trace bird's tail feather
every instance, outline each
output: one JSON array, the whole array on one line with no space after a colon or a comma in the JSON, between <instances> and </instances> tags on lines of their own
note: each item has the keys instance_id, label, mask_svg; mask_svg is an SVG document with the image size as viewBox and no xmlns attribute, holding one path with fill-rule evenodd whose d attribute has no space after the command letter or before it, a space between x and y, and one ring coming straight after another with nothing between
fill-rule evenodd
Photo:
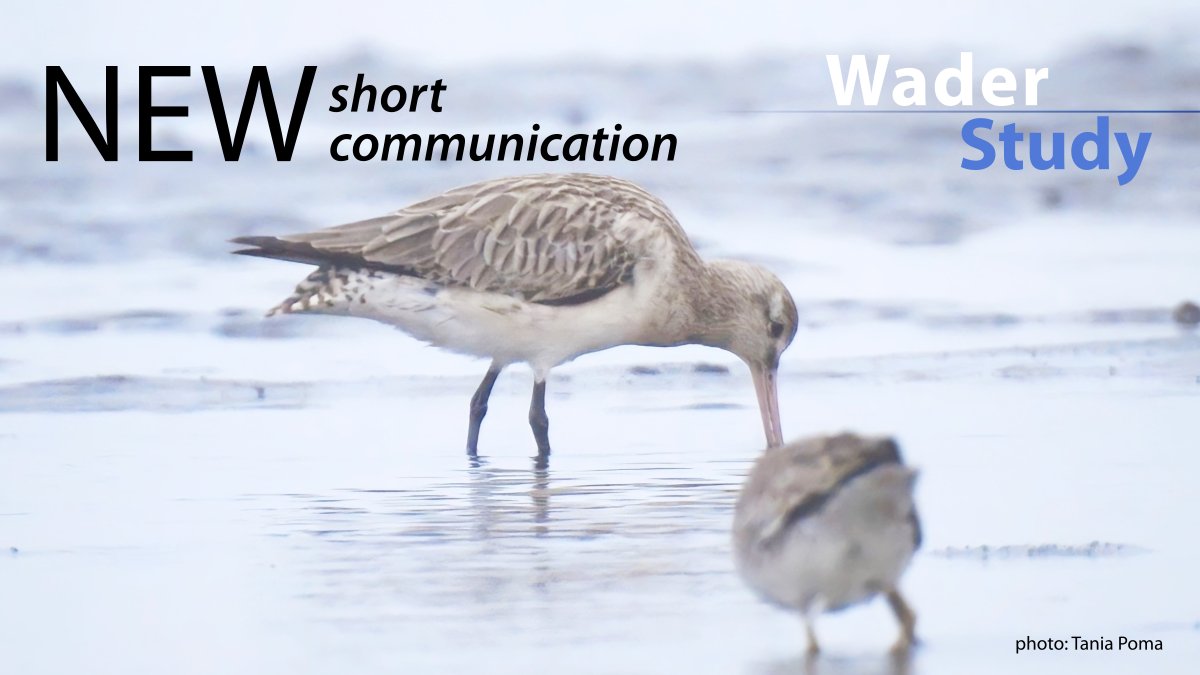
<instances>
[{"instance_id":1,"label":"bird's tail feather","mask_svg":"<svg viewBox=\"0 0 1200 675\"><path fill-rule=\"evenodd\" d=\"M233 254L275 259L310 264L322 265L330 263L331 256L327 253L320 251L308 243L287 241L273 236L244 236L232 239L231 242L252 247L233 251Z\"/></svg>"},{"instance_id":2,"label":"bird's tail feather","mask_svg":"<svg viewBox=\"0 0 1200 675\"><path fill-rule=\"evenodd\" d=\"M267 312L266 317L282 314L313 312L322 312L334 307L336 297L346 282L345 271L333 266L326 265L318 268L297 285L292 295Z\"/></svg>"}]
</instances>

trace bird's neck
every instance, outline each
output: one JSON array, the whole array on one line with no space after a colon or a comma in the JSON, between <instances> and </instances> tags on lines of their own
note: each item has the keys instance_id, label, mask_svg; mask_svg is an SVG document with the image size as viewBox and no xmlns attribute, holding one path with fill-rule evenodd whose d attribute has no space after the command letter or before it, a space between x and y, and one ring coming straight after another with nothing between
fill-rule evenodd
<instances>
[{"instance_id":1,"label":"bird's neck","mask_svg":"<svg viewBox=\"0 0 1200 675\"><path fill-rule=\"evenodd\" d=\"M687 344L697 344L726 349L734 329L736 313L744 299L738 292L736 269L725 261L697 261L687 263L688 269L671 276L680 282L676 293L668 294L671 299L662 305L657 334L654 340L645 343L656 346L675 346Z\"/></svg>"}]
</instances>

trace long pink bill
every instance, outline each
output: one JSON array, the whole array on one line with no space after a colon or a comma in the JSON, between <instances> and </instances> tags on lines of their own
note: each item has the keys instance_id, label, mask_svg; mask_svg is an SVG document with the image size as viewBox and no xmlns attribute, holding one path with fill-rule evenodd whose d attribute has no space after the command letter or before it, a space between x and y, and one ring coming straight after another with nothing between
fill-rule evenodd
<instances>
[{"instance_id":1,"label":"long pink bill","mask_svg":"<svg viewBox=\"0 0 1200 675\"><path fill-rule=\"evenodd\" d=\"M778 402L777 379L777 371L773 368L751 366L751 370L768 447L778 447L783 445L783 439Z\"/></svg>"}]
</instances>

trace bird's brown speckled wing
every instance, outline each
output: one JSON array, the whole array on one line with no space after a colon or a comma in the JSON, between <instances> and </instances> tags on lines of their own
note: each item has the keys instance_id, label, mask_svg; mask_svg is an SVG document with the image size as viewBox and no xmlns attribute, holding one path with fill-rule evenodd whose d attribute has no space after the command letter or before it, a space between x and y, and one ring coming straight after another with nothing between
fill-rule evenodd
<instances>
[{"instance_id":1,"label":"bird's brown speckled wing","mask_svg":"<svg viewBox=\"0 0 1200 675\"><path fill-rule=\"evenodd\" d=\"M457 188L385 216L313 232L275 238L249 237L236 240L259 248L243 253L318 263L357 264L418 276L440 284L508 294L547 304L564 303L597 297L629 281L638 259L674 249L695 255L682 229L663 202L632 183L615 178L583 174L545 174L498 179Z\"/></svg>"}]
</instances>

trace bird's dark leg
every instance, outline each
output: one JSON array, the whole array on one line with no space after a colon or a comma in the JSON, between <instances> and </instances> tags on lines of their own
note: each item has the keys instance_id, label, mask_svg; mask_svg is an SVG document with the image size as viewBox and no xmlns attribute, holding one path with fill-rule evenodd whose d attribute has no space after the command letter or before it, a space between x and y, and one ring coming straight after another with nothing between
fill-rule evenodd
<instances>
[{"instance_id":1,"label":"bird's dark leg","mask_svg":"<svg viewBox=\"0 0 1200 675\"><path fill-rule=\"evenodd\" d=\"M549 422L545 407L545 393L546 383L544 379L535 380L529 414L529 420L538 448L538 460L543 460L550 455L550 447L548 435Z\"/></svg>"},{"instance_id":2,"label":"bird's dark leg","mask_svg":"<svg viewBox=\"0 0 1200 675\"><path fill-rule=\"evenodd\" d=\"M488 402L495 382L503 367L493 363L489 368L482 381L472 397L470 407L470 419L467 446L467 453L473 456L477 454L478 438L482 421L488 410Z\"/></svg>"}]
</instances>

